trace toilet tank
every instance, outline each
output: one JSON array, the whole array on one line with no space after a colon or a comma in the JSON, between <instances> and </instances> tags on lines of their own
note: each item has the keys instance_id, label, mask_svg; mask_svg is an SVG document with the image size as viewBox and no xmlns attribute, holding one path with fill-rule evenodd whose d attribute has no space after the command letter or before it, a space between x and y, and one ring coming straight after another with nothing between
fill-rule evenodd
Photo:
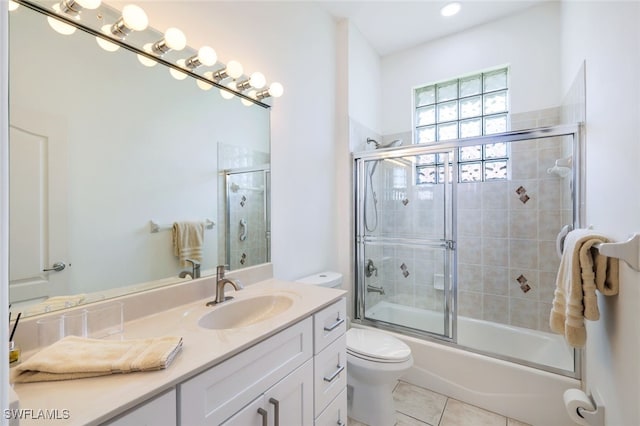
<instances>
[{"instance_id":1,"label":"toilet tank","mask_svg":"<svg viewBox=\"0 0 640 426\"><path fill-rule=\"evenodd\" d=\"M298 282L306 284L324 286L322 287L340 288L342 284L342 274L337 272L327 271L318 273L295 280Z\"/></svg>"}]
</instances>

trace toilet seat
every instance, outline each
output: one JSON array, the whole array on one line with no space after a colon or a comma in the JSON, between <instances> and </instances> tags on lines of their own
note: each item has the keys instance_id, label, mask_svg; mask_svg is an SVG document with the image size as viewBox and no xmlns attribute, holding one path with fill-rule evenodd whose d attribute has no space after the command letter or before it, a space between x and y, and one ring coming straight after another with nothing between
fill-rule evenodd
<instances>
[{"instance_id":1,"label":"toilet seat","mask_svg":"<svg viewBox=\"0 0 640 426\"><path fill-rule=\"evenodd\" d=\"M388 334L370 330L355 328L350 328L346 334L347 340L347 353L358 358L374 362L387 363L401 363L407 361L411 356L411 349L402 341Z\"/></svg>"}]
</instances>

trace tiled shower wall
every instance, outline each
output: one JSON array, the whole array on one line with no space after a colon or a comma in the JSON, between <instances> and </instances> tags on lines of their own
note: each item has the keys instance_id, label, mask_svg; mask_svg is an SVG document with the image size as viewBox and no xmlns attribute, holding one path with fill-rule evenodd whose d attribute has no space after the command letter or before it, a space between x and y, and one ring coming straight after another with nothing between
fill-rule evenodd
<instances>
[{"instance_id":1,"label":"tiled shower wall","mask_svg":"<svg viewBox=\"0 0 640 426\"><path fill-rule=\"evenodd\" d=\"M567 156L571 146L569 140L555 138L516 142L511 145L511 175L509 180L458 184L458 315L534 329L548 331L548 319L559 261L555 247L555 239L562 225L572 223L572 210L569 178L547 173L556 160ZM386 300L412 307L442 311L444 291L437 287L443 273L443 250L386 244L382 246L367 245L365 260L372 259L379 272L366 279L367 284L384 287L385 294L367 293L368 307L380 300ZM377 191L379 226L373 234L408 238L439 237L435 232L443 227L443 185L412 185L413 177L407 172L402 177L402 168L383 161L374 175L374 187ZM512 115L512 130L558 124L559 108Z\"/></svg>"}]
</instances>

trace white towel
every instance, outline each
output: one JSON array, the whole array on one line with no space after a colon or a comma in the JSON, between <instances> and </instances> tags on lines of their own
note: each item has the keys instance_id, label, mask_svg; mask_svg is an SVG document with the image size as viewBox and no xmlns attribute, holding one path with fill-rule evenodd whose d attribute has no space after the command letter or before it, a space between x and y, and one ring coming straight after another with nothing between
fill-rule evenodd
<instances>
[{"instance_id":1,"label":"white towel","mask_svg":"<svg viewBox=\"0 0 640 426\"><path fill-rule=\"evenodd\" d=\"M188 258L202 262L202 247L204 239L204 224L201 222L175 222L172 227L173 231L173 241L174 253L180 260L182 266L187 266L186 258Z\"/></svg>"},{"instance_id":2,"label":"white towel","mask_svg":"<svg viewBox=\"0 0 640 426\"><path fill-rule=\"evenodd\" d=\"M117 341L81 338L76 336L67 336L40 351L11 370L13 383L24 383L42 381L48 381L67 380L110 375L110 374L160 370L168 367L182 347L182 337L173 336Z\"/></svg>"},{"instance_id":3,"label":"white towel","mask_svg":"<svg viewBox=\"0 0 640 426\"><path fill-rule=\"evenodd\" d=\"M618 293L619 283L619 260L602 255L593 246L598 243L605 243L609 241L606 237L587 229L577 229L567 234L564 244L564 249L557 277L552 310L550 314L550 327L552 331L564 335L568 343L573 347L583 347L586 342L586 332L584 319L593 320L599 320L599 313L595 289L599 290L603 295L610 296Z\"/></svg>"}]
</instances>

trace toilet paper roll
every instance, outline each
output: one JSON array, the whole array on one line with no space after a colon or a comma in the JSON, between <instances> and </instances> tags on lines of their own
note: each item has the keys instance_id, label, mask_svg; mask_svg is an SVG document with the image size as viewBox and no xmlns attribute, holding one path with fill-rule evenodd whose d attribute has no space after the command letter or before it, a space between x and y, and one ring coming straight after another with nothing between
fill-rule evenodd
<instances>
[{"instance_id":1,"label":"toilet paper roll","mask_svg":"<svg viewBox=\"0 0 640 426\"><path fill-rule=\"evenodd\" d=\"M569 389L564 392L563 398L565 406L570 418L576 423L580 425L591 426L589 422L578 413L578 408L580 408L589 411L595 411L595 406L587 394L579 389Z\"/></svg>"}]
</instances>

